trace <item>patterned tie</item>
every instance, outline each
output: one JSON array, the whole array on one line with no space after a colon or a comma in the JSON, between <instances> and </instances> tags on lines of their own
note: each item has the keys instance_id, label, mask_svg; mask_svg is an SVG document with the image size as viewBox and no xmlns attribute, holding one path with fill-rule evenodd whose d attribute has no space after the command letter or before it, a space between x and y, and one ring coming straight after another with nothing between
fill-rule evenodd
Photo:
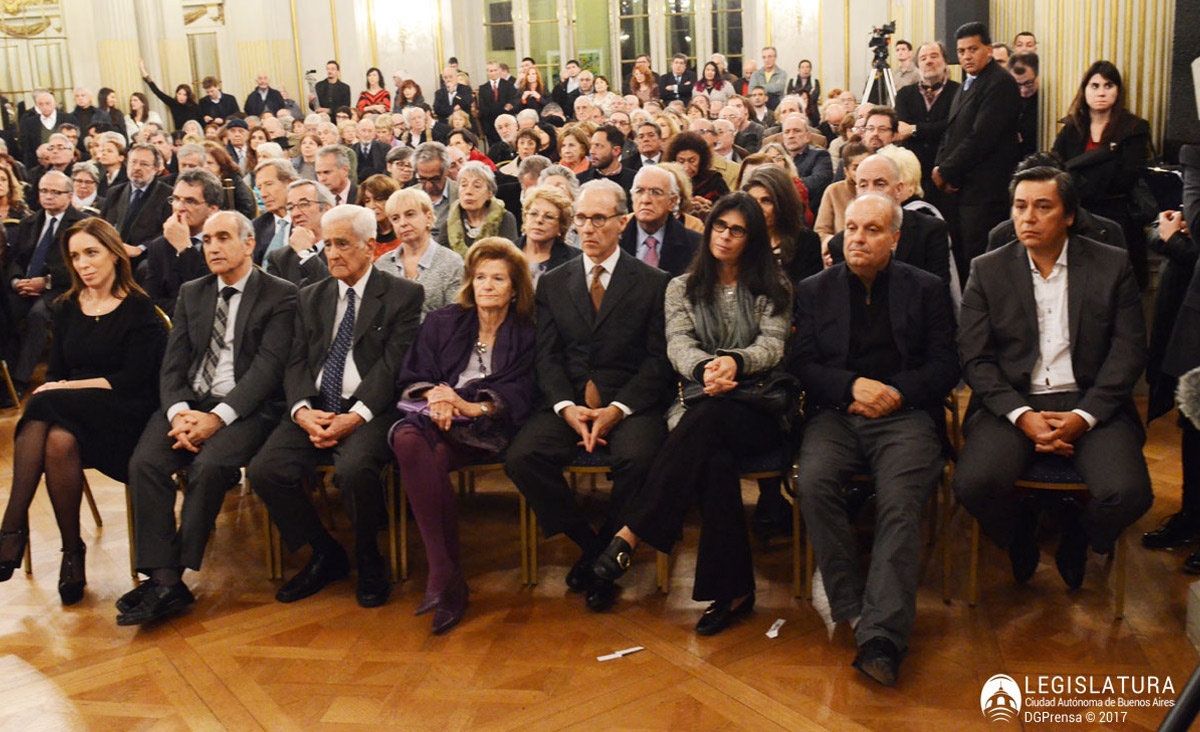
<instances>
[{"instance_id":1,"label":"patterned tie","mask_svg":"<svg viewBox=\"0 0 1200 732\"><path fill-rule=\"evenodd\" d=\"M211 337L202 367L201 394L206 395L210 394L215 380L215 372L221 352L224 348L225 344L230 299L239 291L232 286L228 286L221 289L216 309Z\"/></svg>"},{"instance_id":2,"label":"patterned tie","mask_svg":"<svg viewBox=\"0 0 1200 732\"><path fill-rule=\"evenodd\" d=\"M49 222L43 235L32 255L27 272L28 278L34 278L42 275L47 257L54 240L54 236L57 222L57 218L51 217Z\"/></svg>"},{"instance_id":3,"label":"patterned tie","mask_svg":"<svg viewBox=\"0 0 1200 732\"><path fill-rule=\"evenodd\" d=\"M604 271L603 267L599 265L594 265L592 271L592 278L589 292L594 309L598 314L605 292L605 288L601 280L601 276ZM596 409L603 405L597 386L594 381L588 380L585 386L585 403L589 408Z\"/></svg>"},{"instance_id":4,"label":"patterned tie","mask_svg":"<svg viewBox=\"0 0 1200 732\"><path fill-rule=\"evenodd\" d=\"M942 86L942 82L938 82L932 85L921 84L920 87L924 95L928 107L931 106L935 101L938 91Z\"/></svg>"},{"instance_id":5,"label":"patterned tie","mask_svg":"<svg viewBox=\"0 0 1200 732\"><path fill-rule=\"evenodd\" d=\"M285 219L280 219L277 223L277 228L276 233L263 256L263 263L264 269L268 272L272 271L269 255L275 250L287 245L289 238L289 222Z\"/></svg>"},{"instance_id":6,"label":"patterned tie","mask_svg":"<svg viewBox=\"0 0 1200 732\"><path fill-rule=\"evenodd\" d=\"M352 345L355 317L355 291L351 288L347 292L347 304L345 313L338 327L332 346L327 354L324 364L320 394L323 410L337 414L342 412L342 389L345 364Z\"/></svg>"},{"instance_id":7,"label":"patterned tie","mask_svg":"<svg viewBox=\"0 0 1200 732\"><path fill-rule=\"evenodd\" d=\"M492 86L493 96L494 102L498 102L498 83L493 81Z\"/></svg>"},{"instance_id":8,"label":"patterned tie","mask_svg":"<svg viewBox=\"0 0 1200 732\"><path fill-rule=\"evenodd\" d=\"M646 264L656 267L659 267L659 254L656 249L658 242L654 236L649 236L645 241L647 248L647 252L644 260Z\"/></svg>"}]
</instances>

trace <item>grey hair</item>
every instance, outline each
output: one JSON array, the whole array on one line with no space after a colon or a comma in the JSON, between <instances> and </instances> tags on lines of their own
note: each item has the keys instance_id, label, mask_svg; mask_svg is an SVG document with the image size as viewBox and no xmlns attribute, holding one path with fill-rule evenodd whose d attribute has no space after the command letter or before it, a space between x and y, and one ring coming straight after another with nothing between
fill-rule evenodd
<instances>
[{"instance_id":1,"label":"grey hair","mask_svg":"<svg viewBox=\"0 0 1200 732\"><path fill-rule=\"evenodd\" d=\"M220 208L224 201L224 192L221 181L215 175L205 168L194 168L182 171L177 176L176 183L185 183L202 187L205 205Z\"/></svg>"},{"instance_id":2,"label":"grey hair","mask_svg":"<svg viewBox=\"0 0 1200 732\"><path fill-rule=\"evenodd\" d=\"M537 111L532 109L524 109L517 113L515 119L519 122L525 119L532 119L535 124L539 121L540 117Z\"/></svg>"},{"instance_id":3,"label":"grey hair","mask_svg":"<svg viewBox=\"0 0 1200 732\"><path fill-rule=\"evenodd\" d=\"M424 117L426 113L422 108L414 106L404 108L402 115L406 123L407 124L411 125L410 117L414 114L419 114Z\"/></svg>"},{"instance_id":4,"label":"grey hair","mask_svg":"<svg viewBox=\"0 0 1200 732\"><path fill-rule=\"evenodd\" d=\"M127 145L125 137L119 133L114 131L107 131L100 134L97 140L97 144L110 143L114 144L122 156L126 155Z\"/></svg>"},{"instance_id":5,"label":"grey hair","mask_svg":"<svg viewBox=\"0 0 1200 732\"><path fill-rule=\"evenodd\" d=\"M34 90L31 95L35 102L38 98L42 96L46 96L56 100L51 92L47 89L43 88L39 88Z\"/></svg>"},{"instance_id":6,"label":"grey hair","mask_svg":"<svg viewBox=\"0 0 1200 732\"><path fill-rule=\"evenodd\" d=\"M226 215L235 217L237 225L237 234L239 241L244 242L254 235L253 225L250 219L243 214L235 210L221 210L209 216L206 222L220 216Z\"/></svg>"},{"instance_id":7,"label":"grey hair","mask_svg":"<svg viewBox=\"0 0 1200 732\"><path fill-rule=\"evenodd\" d=\"M420 144L416 149L413 156L413 162L414 168L419 164L432 161L437 161L441 166L441 172L444 173L450 168L450 159L447 147L441 143L437 142L426 142Z\"/></svg>"},{"instance_id":8,"label":"grey hair","mask_svg":"<svg viewBox=\"0 0 1200 732\"><path fill-rule=\"evenodd\" d=\"M847 207L847 213L850 206L860 201L869 200L876 200L884 202L888 206L890 213L890 234L899 231L902 225L903 215L903 210L899 204L892 198L879 193L870 192L853 199Z\"/></svg>"},{"instance_id":9,"label":"grey hair","mask_svg":"<svg viewBox=\"0 0 1200 732\"><path fill-rule=\"evenodd\" d=\"M282 147L278 143L270 142L264 142L259 145L255 152L260 160L282 159L284 156Z\"/></svg>"},{"instance_id":10,"label":"grey hair","mask_svg":"<svg viewBox=\"0 0 1200 732\"><path fill-rule=\"evenodd\" d=\"M207 151L200 143L187 143L180 147L176 154L177 159L194 155L198 155L204 160L207 155Z\"/></svg>"},{"instance_id":11,"label":"grey hair","mask_svg":"<svg viewBox=\"0 0 1200 732\"><path fill-rule=\"evenodd\" d=\"M361 240L359 244L364 244L368 241L374 239L377 234L377 226L374 211L351 203L333 208L324 213L321 218L321 224L322 230L327 232L332 225L348 221L352 226L356 236Z\"/></svg>"},{"instance_id":12,"label":"grey hair","mask_svg":"<svg viewBox=\"0 0 1200 732\"><path fill-rule=\"evenodd\" d=\"M542 155L531 155L521 161L518 167L518 177L519 179L531 174L536 173L540 176L542 172L552 165L550 159Z\"/></svg>"},{"instance_id":13,"label":"grey hair","mask_svg":"<svg viewBox=\"0 0 1200 732\"><path fill-rule=\"evenodd\" d=\"M309 125L319 125L322 121L321 115L314 113L310 113L304 117L303 122L306 126Z\"/></svg>"},{"instance_id":14,"label":"grey hair","mask_svg":"<svg viewBox=\"0 0 1200 732\"><path fill-rule=\"evenodd\" d=\"M591 180L583 184L580 188L579 196L588 191L595 190L606 192L611 194L615 197L617 215L625 215L628 211L627 198L624 189L616 183L610 180L601 178Z\"/></svg>"},{"instance_id":15,"label":"grey hair","mask_svg":"<svg viewBox=\"0 0 1200 732\"><path fill-rule=\"evenodd\" d=\"M161 151L152 144L145 142L138 142L129 147L126 153L127 157L135 151L146 151L152 153L155 163L156 170L162 168L164 161Z\"/></svg>"},{"instance_id":16,"label":"grey hair","mask_svg":"<svg viewBox=\"0 0 1200 732\"><path fill-rule=\"evenodd\" d=\"M65 135L65 134L57 132L49 136L47 143L58 140L66 144L71 147L75 147L70 138ZM124 152L124 139L121 137L121 148ZM118 134L116 133L104 133L107 134ZM117 136L120 137L119 133Z\"/></svg>"},{"instance_id":17,"label":"grey hair","mask_svg":"<svg viewBox=\"0 0 1200 732\"><path fill-rule=\"evenodd\" d=\"M517 122L517 118L510 114L502 114L497 116L493 126L496 126L503 119L507 118L512 120L514 124ZM528 111L533 112L533 110L521 110L524 111Z\"/></svg>"},{"instance_id":18,"label":"grey hair","mask_svg":"<svg viewBox=\"0 0 1200 732\"><path fill-rule=\"evenodd\" d=\"M350 165L349 156L346 148L342 145L335 144L324 146L318 149L316 157L329 156L334 156L336 167L346 170L350 170Z\"/></svg>"},{"instance_id":19,"label":"grey hair","mask_svg":"<svg viewBox=\"0 0 1200 732\"><path fill-rule=\"evenodd\" d=\"M72 178L76 173L84 173L92 177L95 182L99 184L100 176L97 166L92 161L81 161L73 165L70 170Z\"/></svg>"},{"instance_id":20,"label":"grey hair","mask_svg":"<svg viewBox=\"0 0 1200 732\"><path fill-rule=\"evenodd\" d=\"M636 174L633 183L633 187L638 187L640 179L644 177L644 174L652 174L655 172L661 172L665 174L670 181L669 190L669 194L675 198L676 202L672 209L672 214L678 214L682 203L678 182L675 176L668 171L660 169L656 166L643 166Z\"/></svg>"},{"instance_id":21,"label":"grey hair","mask_svg":"<svg viewBox=\"0 0 1200 732\"><path fill-rule=\"evenodd\" d=\"M552 164L544 169L539 175L538 181L538 185L544 184L549 177L560 176L566 179L570 190L572 199L578 198L580 187L577 176L568 168L564 166L556 164Z\"/></svg>"},{"instance_id":22,"label":"grey hair","mask_svg":"<svg viewBox=\"0 0 1200 732\"><path fill-rule=\"evenodd\" d=\"M256 166L254 170L256 174L267 168L275 168L277 176L280 182L287 184L299 179L298 175L293 164L289 160L282 158L269 158L259 162Z\"/></svg>"},{"instance_id":23,"label":"grey hair","mask_svg":"<svg viewBox=\"0 0 1200 732\"><path fill-rule=\"evenodd\" d=\"M458 177L460 184L464 175L472 175L477 177L484 181L492 195L496 194L498 187L493 172L481 162L477 161L471 161L464 164L459 170Z\"/></svg>"},{"instance_id":24,"label":"grey hair","mask_svg":"<svg viewBox=\"0 0 1200 732\"><path fill-rule=\"evenodd\" d=\"M876 153L865 158L860 162L860 166L870 160L875 159L885 162L889 170L893 176L895 182L902 182L901 170L897 161L883 154Z\"/></svg>"},{"instance_id":25,"label":"grey hair","mask_svg":"<svg viewBox=\"0 0 1200 732\"><path fill-rule=\"evenodd\" d=\"M303 186L312 186L315 192L318 205L323 209L328 209L335 206L335 198L328 188L318 181L308 179L300 178L289 183L286 190L287 193L296 188Z\"/></svg>"},{"instance_id":26,"label":"grey hair","mask_svg":"<svg viewBox=\"0 0 1200 732\"><path fill-rule=\"evenodd\" d=\"M43 174L41 181L51 176L62 176L62 177L67 189L67 193L73 194L73 181L71 177L65 173L54 170L50 170Z\"/></svg>"}]
</instances>

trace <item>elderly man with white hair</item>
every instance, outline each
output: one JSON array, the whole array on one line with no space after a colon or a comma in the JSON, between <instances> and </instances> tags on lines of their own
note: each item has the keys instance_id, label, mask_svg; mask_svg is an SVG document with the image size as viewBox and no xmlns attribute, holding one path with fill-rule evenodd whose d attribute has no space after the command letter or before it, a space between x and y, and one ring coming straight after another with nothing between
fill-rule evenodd
<instances>
[{"instance_id":1,"label":"elderly man with white hair","mask_svg":"<svg viewBox=\"0 0 1200 732\"><path fill-rule=\"evenodd\" d=\"M658 166L644 166L635 175L630 197L633 214L620 236L620 248L641 260L677 277L686 271L701 240L700 234L686 228L678 217L681 196L675 176Z\"/></svg>"},{"instance_id":2,"label":"elderly man with white hair","mask_svg":"<svg viewBox=\"0 0 1200 732\"><path fill-rule=\"evenodd\" d=\"M285 416L246 469L255 492L261 497L290 552L311 547L308 564L280 588L275 599L286 604L312 595L351 572L347 553L325 528L301 484L320 462L333 461L335 483L342 492L354 531L354 546L358 573L357 600L363 608L384 605L392 589L376 540L385 511L381 472L391 458L385 437L397 416L394 382L401 362L419 327L423 296L421 286L372 267L377 229L373 211L350 204L326 211L321 220L330 277L300 291L290 357L284 376Z\"/></svg>"},{"instance_id":3,"label":"elderly man with white hair","mask_svg":"<svg viewBox=\"0 0 1200 732\"><path fill-rule=\"evenodd\" d=\"M38 89L33 92L34 114L27 114L19 123L19 146L26 166L32 168L37 165L36 151L38 146L49 141L50 137L62 124L69 123L79 126L79 121L74 115L65 113L58 109L58 101L48 90Z\"/></svg>"}]
</instances>

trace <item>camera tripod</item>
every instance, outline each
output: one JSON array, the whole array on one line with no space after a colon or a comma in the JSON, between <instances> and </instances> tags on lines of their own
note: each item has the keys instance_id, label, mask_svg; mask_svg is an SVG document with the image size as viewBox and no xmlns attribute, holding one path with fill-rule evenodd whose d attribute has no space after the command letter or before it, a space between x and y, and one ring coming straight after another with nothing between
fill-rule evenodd
<instances>
[{"instance_id":1,"label":"camera tripod","mask_svg":"<svg viewBox=\"0 0 1200 732\"><path fill-rule=\"evenodd\" d=\"M891 107L895 107L896 89L891 70L885 63L874 63L871 76L869 77L861 99L865 102Z\"/></svg>"}]
</instances>

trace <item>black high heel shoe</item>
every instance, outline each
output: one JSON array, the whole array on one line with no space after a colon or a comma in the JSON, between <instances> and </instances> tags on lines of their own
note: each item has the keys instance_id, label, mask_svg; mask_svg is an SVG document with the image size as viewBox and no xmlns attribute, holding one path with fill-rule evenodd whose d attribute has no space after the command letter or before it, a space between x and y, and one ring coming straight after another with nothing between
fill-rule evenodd
<instances>
[{"instance_id":1,"label":"black high heel shoe","mask_svg":"<svg viewBox=\"0 0 1200 732\"><path fill-rule=\"evenodd\" d=\"M85 565L86 545L80 540L78 550L69 551L64 548L62 551L63 555L58 586L59 593L64 606L73 605L82 599L86 582Z\"/></svg>"},{"instance_id":2,"label":"black high heel shoe","mask_svg":"<svg viewBox=\"0 0 1200 732\"><path fill-rule=\"evenodd\" d=\"M5 545L15 543L18 547L15 559L9 560L0 559L0 582L9 580L16 568L20 567L24 557L28 536L28 530L16 530L14 531L0 531L0 554L4 553Z\"/></svg>"}]
</instances>

